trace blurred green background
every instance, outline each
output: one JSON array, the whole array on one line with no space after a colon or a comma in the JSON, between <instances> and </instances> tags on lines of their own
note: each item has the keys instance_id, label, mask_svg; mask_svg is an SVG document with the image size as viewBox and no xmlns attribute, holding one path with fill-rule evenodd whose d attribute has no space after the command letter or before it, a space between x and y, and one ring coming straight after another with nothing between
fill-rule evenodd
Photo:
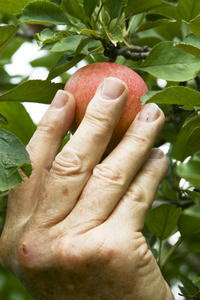
<instances>
[{"instance_id":1,"label":"blurred green background","mask_svg":"<svg viewBox=\"0 0 200 300\"><path fill-rule=\"evenodd\" d=\"M15 276L14 276L0 265L0 299L3 300L33 300L33 298L27 293L25 289Z\"/></svg>"}]
</instances>

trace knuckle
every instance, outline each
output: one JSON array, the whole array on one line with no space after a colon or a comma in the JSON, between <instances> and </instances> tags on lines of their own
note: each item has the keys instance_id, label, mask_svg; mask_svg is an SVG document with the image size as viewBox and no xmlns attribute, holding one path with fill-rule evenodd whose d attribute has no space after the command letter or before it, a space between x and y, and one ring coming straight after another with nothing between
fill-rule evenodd
<instances>
[{"instance_id":1,"label":"knuckle","mask_svg":"<svg viewBox=\"0 0 200 300\"><path fill-rule=\"evenodd\" d=\"M42 120L41 120L38 125L37 130L37 132L41 132L39 133L50 135L55 132L55 128L57 128L57 124L54 123L57 123L55 119L53 122L45 122Z\"/></svg>"},{"instance_id":2,"label":"knuckle","mask_svg":"<svg viewBox=\"0 0 200 300\"><path fill-rule=\"evenodd\" d=\"M51 171L52 172L56 175L63 176L77 175L78 174L83 173L85 170L84 166L82 158L81 160L81 155L78 155L73 149L69 148L63 153L59 153L53 163Z\"/></svg>"},{"instance_id":3,"label":"knuckle","mask_svg":"<svg viewBox=\"0 0 200 300\"><path fill-rule=\"evenodd\" d=\"M145 202L146 204L146 197L147 197L145 192L143 188L136 184L130 186L128 192L127 191L127 196L129 199L133 199L134 202L139 202L137 203Z\"/></svg>"},{"instance_id":4,"label":"knuckle","mask_svg":"<svg viewBox=\"0 0 200 300\"><path fill-rule=\"evenodd\" d=\"M96 127L100 128L103 130L107 130L113 127L114 127L115 121L115 119L113 115L110 110L106 109L106 108L99 105L97 106L99 107L92 107L87 110L85 117L85 121L91 124Z\"/></svg>"},{"instance_id":5,"label":"knuckle","mask_svg":"<svg viewBox=\"0 0 200 300\"><path fill-rule=\"evenodd\" d=\"M94 178L98 179L98 181L104 181L109 183L107 184L110 184L118 186L123 186L125 182L125 178L124 173L123 173L118 165L114 163L110 164L100 164L95 167L93 171L93 174Z\"/></svg>"},{"instance_id":6,"label":"knuckle","mask_svg":"<svg viewBox=\"0 0 200 300\"><path fill-rule=\"evenodd\" d=\"M130 210L134 210L134 214L137 216L143 214L141 215L146 215L147 212L149 208L149 194L147 195L143 189L138 185L134 184L134 186L132 185L130 186L123 199L123 200L129 208Z\"/></svg>"},{"instance_id":7,"label":"knuckle","mask_svg":"<svg viewBox=\"0 0 200 300\"><path fill-rule=\"evenodd\" d=\"M150 251L146 242L146 240L144 237L141 233L138 233L138 236L135 236L135 247L134 251L135 259L136 260L139 267L140 268L142 268L148 265L152 259L153 257L152 252Z\"/></svg>"},{"instance_id":8,"label":"knuckle","mask_svg":"<svg viewBox=\"0 0 200 300\"><path fill-rule=\"evenodd\" d=\"M55 241L54 246L55 251L54 252L54 259L58 261L65 261L65 262L69 268L76 268L81 266L85 264L87 264L89 252L87 248L85 246L84 249L80 243L79 238L75 236L76 237L74 237L65 236Z\"/></svg>"},{"instance_id":9,"label":"knuckle","mask_svg":"<svg viewBox=\"0 0 200 300\"><path fill-rule=\"evenodd\" d=\"M136 144L139 149L143 149L147 148L148 145L152 143L152 138L150 138L150 136L146 133L148 132L142 133L144 132L140 133L132 132L128 130L127 132L126 132L124 137L129 139L133 141Z\"/></svg>"},{"instance_id":10,"label":"knuckle","mask_svg":"<svg viewBox=\"0 0 200 300\"><path fill-rule=\"evenodd\" d=\"M55 132L61 131L64 124L63 123L63 119L59 117L57 113L55 113L55 110L50 107L52 106L50 106L47 111L43 117L40 121L37 128L37 131L40 131L45 134L51 134Z\"/></svg>"},{"instance_id":11,"label":"knuckle","mask_svg":"<svg viewBox=\"0 0 200 300\"><path fill-rule=\"evenodd\" d=\"M28 252L27 241L23 239L21 239L18 244L17 246L16 253L16 259L19 266L24 269L33 268L34 268L33 263L32 265L32 260L26 258L28 258L29 257Z\"/></svg>"},{"instance_id":12,"label":"knuckle","mask_svg":"<svg viewBox=\"0 0 200 300\"><path fill-rule=\"evenodd\" d=\"M17 265L21 268L25 270L39 270L44 267L46 263L45 252L49 254L50 250L49 247L47 250L47 247L44 242L44 237L37 234L33 232L28 232L25 234L21 236L23 237L20 238L16 248L16 259Z\"/></svg>"},{"instance_id":13,"label":"knuckle","mask_svg":"<svg viewBox=\"0 0 200 300\"><path fill-rule=\"evenodd\" d=\"M154 164L152 168L152 165L145 166L144 165L143 170L145 173L145 177L154 178L158 177L160 169L160 167L161 166L157 165Z\"/></svg>"},{"instance_id":14,"label":"knuckle","mask_svg":"<svg viewBox=\"0 0 200 300\"><path fill-rule=\"evenodd\" d=\"M122 252L121 248L117 247L116 243L113 243L104 241L100 241L97 246L98 252L98 256L102 263L105 263L107 265L111 262L115 260L119 257L121 256Z\"/></svg>"},{"instance_id":15,"label":"knuckle","mask_svg":"<svg viewBox=\"0 0 200 300\"><path fill-rule=\"evenodd\" d=\"M68 235L67 239L61 239L57 240L56 245L56 259L60 260L65 261L68 267L73 268L81 268L85 266L90 266L94 264L95 266L97 259L100 264L105 264L113 259L118 251L112 244L107 243L103 240L93 240L92 245L89 241L85 241L83 236L68 237Z\"/></svg>"}]
</instances>

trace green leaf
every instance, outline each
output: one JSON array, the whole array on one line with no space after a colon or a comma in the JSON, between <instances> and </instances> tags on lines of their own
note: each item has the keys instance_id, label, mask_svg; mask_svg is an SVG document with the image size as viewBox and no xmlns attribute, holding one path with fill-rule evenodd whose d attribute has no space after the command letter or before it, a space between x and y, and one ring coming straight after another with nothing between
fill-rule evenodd
<instances>
[{"instance_id":1,"label":"green leaf","mask_svg":"<svg viewBox=\"0 0 200 300\"><path fill-rule=\"evenodd\" d=\"M199 30L200 26L200 14L195 18L190 21L191 22L186 22L186 23L191 30L196 36L200 38L200 28Z\"/></svg>"},{"instance_id":2,"label":"green leaf","mask_svg":"<svg viewBox=\"0 0 200 300\"><path fill-rule=\"evenodd\" d=\"M58 41L52 48L52 52L67 52L65 51L75 52L78 46L83 39L85 39L85 37L80 35L71 35L73 36L69 36Z\"/></svg>"},{"instance_id":3,"label":"green leaf","mask_svg":"<svg viewBox=\"0 0 200 300\"><path fill-rule=\"evenodd\" d=\"M33 102L49 104L52 100L56 93L58 89L62 89L64 88L64 84L58 83L54 83L49 81L37 80L30 80L23 83L12 90L0 96L0 101L12 101L29 102Z\"/></svg>"},{"instance_id":4,"label":"green leaf","mask_svg":"<svg viewBox=\"0 0 200 300\"><path fill-rule=\"evenodd\" d=\"M85 13L83 6L79 4L77 0L62 0L62 9L69 14L74 17L84 22L85 16L86 16Z\"/></svg>"},{"instance_id":5,"label":"green leaf","mask_svg":"<svg viewBox=\"0 0 200 300\"><path fill-rule=\"evenodd\" d=\"M93 41L93 39L89 37L90 38L84 38L84 39L80 41L80 43L77 48L76 51L75 55L77 55L82 52L83 49L92 41Z\"/></svg>"},{"instance_id":6,"label":"green leaf","mask_svg":"<svg viewBox=\"0 0 200 300\"><path fill-rule=\"evenodd\" d=\"M141 104L143 105L151 102L156 103L182 105L186 106L192 110L194 109L194 106L200 106L200 93L196 91L186 87L180 86L173 86L164 89L160 91L150 91L143 95L141 99Z\"/></svg>"},{"instance_id":7,"label":"green leaf","mask_svg":"<svg viewBox=\"0 0 200 300\"><path fill-rule=\"evenodd\" d=\"M2 51L4 52L0 55L0 64L4 65L7 64L11 64L12 62L12 57L14 54L20 47L24 42L24 39L21 37L15 35L9 42L6 47L6 51Z\"/></svg>"},{"instance_id":8,"label":"green leaf","mask_svg":"<svg viewBox=\"0 0 200 300\"><path fill-rule=\"evenodd\" d=\"M22 0L18 1L14 0L1 0L0 9L1 10L11 14L17 14L21 13L24 7L29 3L33 1L34 0ZM36 0L38 1L40 0Z\"/></svg>"},{"instance_id":9,"label":"green leaf","mask_svg":"<svg viewBox=\"0 0 200 300\"><path fill-rule=\"evenodd\" d=\"M27 145L36 129L36 125L33 122L31 118L23 105L18 102L4 101L0 103L0 110L1 112L6 118L9 122L8 125L2 125L0 126L13 134L25 145Z\"/></svg>"},{"instance_id":10,"label":"green leaf","mask_svg":"<svg viewBox=\"0 0 200 300\"><path fill-rule=\"evenodd\" d=\"M86 45L91 41L92 41L92 38L86 38L82 40L81 41L78 46L75 53L66 53L60 58L56 64L52 69L49 74L48 79L51 80L56 77L67 71L74 66L83 59L87 56L87 52L86 54L82 53L81 52Z\"/></svg>"},{"instance_id":11,"label":"green leaf","mask_svg":"<svg viewBox=\"0 0 200 300\"><path fill-rule=\"evenodd\" d=\"M86 57L86 54L70 55L66 53L65 53L52 69L49 74L48 78L46 79L51 80L54 78L67 71L78 63Z\"/></svg>"},{"instance_id":12,"label":"green leaf","mask_svg":"<svg viewBox=\"0 0 200 300\"><path fill-rule=\"evenodd\" d=\"M90 18L91 18L91 16L99 2L99 0L84 0L83 5L86 15Z\"/></svg>"},{"instance_id":13,"label":"green leaf","mask_svg":"<svg viewBox=\"0 0 200 300\"><path fill-rule=\"evenodd\" d=\"M19 17L20 22L32 23L36 24L38 23L51 24L58 25L71 24L67 16L62 10L59 6L46 0L40 0L42 1L38 1L30 3L24 8L22 13Z\"/></svg>"},{"instance_id":14,"label":"green leaf","mask_svg":"<svg viewBox=\"0 0 200 300\"><path fill-rule=\"evenodd\" d=\"M182 237L190 237L194 234L195 235L200 233L200 218L189 215L185 213L184 213L180 216L178 224L178 228L180 232Z\"/></svg>"},{"instance_id":15,"label":"green leaf","mask_svg":"<svg viewBox=\"0 0 200 300\"><path fill-rule=\"evenodd\" d=\"M160 5L150 11L150 13L162 15L166 17L170 17L170 18L178 20L180 18L178 13L177 10L177 5L171 4L173 3L168 3L163 1Z\"/></svg>"},{"instance_id":16,"label":"green leaf","mask_svg":"<svg viewBox=\"0 0 200 300\"><path fill-rule=\"evenodd\" d=\"M62 0L47 0L54 3L57 5L61 6Z\"/></svg>"},{"instance_id":17,"label":"green leaf","mask_svg":"<svg viewBox=\"0 0 200 300\"><path fill-rule=\"evenodd\" d=\"M106 2L104 6L109 15L111 20L117 18L119 15L122 7L125 6L125 1L121 0L110 0Z\"/></svg>"},{"instance_id":18,"label":"green leaf","mask_svg":"<svg viewBox=\"0 0 200 300\"><path fill-rule=\"evenodd\" d=\"M196 115L190 119L189 120L182 128L178 134L172 148L172 156L176 159L182 161L188 157L192 155L198 151L200 151L200 141L198 133L199 135L199 117L200 116ZM193 139L197 138L196 139L196 140Z\"/></svg>"},{"instance_id":19,"label":"green leaf","mask_svg":"<svg viewBox=\"0 0 200 300\"><path fill-rule=\"evenodd\" d=\"M196 191L186 190L185 192L187 193L192 200L198 203L200 202L200 193Z\"/></svg>"},{"instance_id":20,"label":"green leaf","mask_svg":"<svg viewBox=\"0 0 200 300\"><path fill-rule=\"evenodd\" d=\"M43 46L44 44L57 42L58 41L70 35L66 30L61 30L63 31L56 30L54 31L49 28L45 28L41 33L38 33L34 35L35 38L39 46Z\"/></svg>"},{"instance_id":21,"label":"green leaf","mask_svg":"<svg viewBox=\"0 0 200 300\"><path fill-rule=\"evenodd\" d=\"M155 32L160 36L162 37L162 40L167 41L181 40L183 39L183 33L180 23L181 25L181 21L176 21L178 22L173 22L166 24L162 25L164 26L160 26L156 28L155 27Z\"/></svg>"},{"instance_id":22,"label":"green leaf","mask_svg":"<svg viewBox=\"0 0 200 300\"><path fill-rule=\"evenodd\" d=\"M199 13L200 11L200 1L192 0L180 0L178 1L177 10L179 14L182 19L188 21L195 18Z\"/></svg>"},{"instance_id":23,"label":"green leaf","mask_svg":"<svg viewBox=\"0 0 200 300\"><path fill-rule=\"evenodd\" d=\"M192 281L192 280L183 275L180 275L180 280L186 290L188 294L193 295L197 294L199 291L199 290L198 286L195 285ZM190 299L196 299L198 300L199 298L198 296L197 298L194 296L190 296ZM187 296L186 298L188 298Z\"/></svg>"},{"instance_id":24,"label":"green leaf","mask_svg":"<svg viewBox=\"0 0 200 300\"><path fill-rule=\"evenodd\" d=\"M200 58L200 39L196 37L192 32L191 34L187 35L183 41L178 43L175 43L175 46L181 49L182 49L187 52L191 53L191 54L196 56Z\"/></svg>"},{"instance_id":25,"label":"green leaf","mask_svg":"<svg viewBox=\"0 0 200 300\"><path fill-rule=\"evenodd\" d=\"M192 190L193 191L188 190L184 191L187 193L194 202L193 205L189 206L184 212L185 214L198 218L200 218L200 193L196 191Z\"/></svg>"},{"instance_id":26,"label":"green leaf","mask_svg":"<svg viewBox=\"0 0 200 300\"><path fill-rule=\"evenodd\" d=\"M9 43L16 34L18 30L20 25L15 26L13 25L4 25L6 26L2 25L4 26L0 26L0 56L4 50Z\"/></svg>"},{"instance_id":27,"label":"green leaf","mask_svg":"<svg viewBox=\"0 0 200 300\"><path fill-rule=\"evenodd\" d=\"M196 277L198 278L195 278L192 282L197 285L200 286L200 277Z\"/></svg>"},{"instance_id":28,"label":"green leaf","mask_svg":"<svg viewBox=\"0 0 200 300\"><path fill-rule=\"evenodd\" d=\"M48 69L49 70L53 67L63 54L61 53L55 53L54 51L54 53L50 51L48 51L47 55L40 57L30 62L31 66L35 68L36 67L44 67Z\"/></svg>"},{"instance_id":29,"label":"green leaf","mask_svg":"<svg viewBox=\"0 0 200 300\"><path fill-rule=\"evenodd\" d=\"M7 119L0 113L0 124L2 124L7 125L8 123Z\"/></svg>"},{"instance_id":30,"label":"green leaf","mask_svg":"<svg viewBox=\"0 0 200 300\"><path fill-rule=\"evenodd\" d=\"M195 147L200 146L200 142L199 137L200 139L200 126L196 126L198 127L195 127L193 131L190 134L187 140L187 144L190 148L194 148Z\"/></svg>"},{"instance_id":31,"label":"green leaf","mask_svg":"<svg viewBox=\"0 0 200 300\"><path fill-rule=\"evenodd\" d=\"M28 176L30 176L32 170L31 166L31 162L28 154L23 144L12 134L8 132L1 128L0 129L0 191L2 192L10 189L19 184L23 181L21 176L18 171L20 167L24 173Z\"/></svg>"},{"instance_id":32,"label":"green leaf","mask_svg":"<svg viewBox=\"0 0 200 300\"><path fill-rule=\"evenodd\" d=\"M185 179L191 183L196 187L200 188L200 161L195 161L191 159L189 162L185 163L181 163L181 164L177 166L176 171L177 175L180 177Z\"/></svg>"},{"instance_id":33,"label":"green leaf","mask_svg":"<svg viewBox=\"0 0 200 300\"><path fill-rule=\"evenodd\" d=\"M196 200L195 204L191 206L186 210L187 214L191 215L192 216L196 217L200 219L200 200Z\"/></svg>"},{"instance_id":34,"label":"green leaf","mask_svg":"<svg viewBox=\"0 0 200 300\"><path fill-rule=\"evenodd\" d=\"M89 29L83 29L78 33L82 35L87 35L92 36L96 38L98 37L98 35L97 31Z\"/></svg>"},{"instance_id":35,"label":"green leaf","mask_svg":"<svg viewBox=\"0 0 200 300\"><path fill-rule=\"evenodd\" d=\"M197 74L200 69L200 58L194 56L189 53L187 53L181 49L173 46L173 42L167 42L162 42L153 47L153 48L148 56L141 66L138 67L139 70L145 71L158 78L164 79L170 81L187 81L194 78Z\"/></svg>"},{"instance_id":36,"label":"green leaf","mask_svg":"<svg viewBox=\"0 0 200 300\"><path fill-rule=\"evenodd\" d=\"M111 32L111 39L114 45L115 43L115 45L119 42L123 42L124 40L123 34L121 29L120 26L116 26Z\"/></svg>"},{"instance_id":37,"label":"green leaf","mask_svg":"<svg viewBox=\"0 0 200 300\"><path fill-rule=\"evenodd\" d=\"M170 235L173 231L177 225L179 217L180 217L181 213L181 208L178 208L174 205L163 204L159 206L150 210L147 216L146 220L146 224L150 231L157 237L161 240L163 240L170 236Z\"/></svg>"},{"instance_id":38,"label":"green leaf","mask_svg":"<svg viewBox=\"0 0 200 300\"><path fill-rule=\"evenodd\" d=\"M151 29L152 28L159 27L157 26L169 25L171 23L175 23L176 21L176 20L160 19L161 20L152 21L148 21L146 22L137 29L136 32L139 32Z\"/></svg>"},{"instance_id":39,"label":"green leaf","mask_svg":"<svg viewBox=\"0 0 200 300\"><path fill-rule=\"evenodd\" d=\"M149 1L143 0L129 0L127 6L125 10L126 15L131 14L138 14L144 12L146 12L161 4L162 2L162 0L147 0Z\"/></svg>"}]
</instances>

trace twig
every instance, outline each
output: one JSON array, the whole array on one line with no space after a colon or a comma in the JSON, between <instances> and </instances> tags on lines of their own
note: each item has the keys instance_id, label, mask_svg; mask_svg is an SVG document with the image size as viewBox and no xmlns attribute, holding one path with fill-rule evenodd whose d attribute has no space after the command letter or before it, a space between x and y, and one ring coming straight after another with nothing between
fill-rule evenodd
<instances>
[{"instance_id":1,"label":"twig","mask_svg":"<svg viewBox=\"0 0 200 300\"><path fill-rule=\"evenodd\" d=\"M127 43L126 42L126 47L121 48L127 51L128 50L134 52L142 53L145 52L150 52L151 50L151 48L147 46L145 46L141 47L141 46L134 45Z\"/></svg>"},{"instance_id":2,"label":"twig","mask_svg":"<svg viewBox=\"0 0 200 300\"><path fill-rule=\"evenodd\" d=\"M171 248L163 259L160 264L160 268L162 269L164 268L171 257L180 244L182 243L183 239L180 237L179 239L173 247L171 247Z\"/></svg>"},{"instance_id":3,"label":"twig","mask_svg":"<svg viewBox=\"0 0 200 300\"><path fill-rule=\"evenodd\" d=\"M200 290L198 293L192 296L182 294L178 293L178 295L188 298L196 299L199 300L200 298Z\"/></svg>"},{"instance_id":4,"label":"twig","mask_svg":"<svg viewBox=\"0 0 200 300\"><path fill-rule=\"evenodd\" d=\"M102 40L102 43L104 47L105 51L104 50L104 55L109 58L110 61L115 61L117 57L118 56L122 56L126 58L126 59L130 59L134 61L137 61L142 59L146 59L147 55L148 56L151 49L147 46L142 47L128 44L125 44L128 46L120 47L119 43L117 46L117 47L107 41Z\"/></svg>"},{"instance_id":5,"label":"twig","mask_svg":"<svg viewBox=\"0 0 200 300\"><path fill-rule=\"evenodd\" d=\"M118 56L121 55L125 57L126 59L130 59L134 61L137 61L142 59L146 59L149 54L149 52L133 52L129 50L122 48L118 50L117 53Z\"/></svg>"},{"instance_id":6,"label":"twig","mask_svg":"<svg viewBox=\"0 0 200 300\"><path fill-rule=\"evenodd\" d=\"M162 240L159 241L159 246L158 259L158 265L160 266L161 261L161 257L162 245Z\"/></svg>"}]
</instances>

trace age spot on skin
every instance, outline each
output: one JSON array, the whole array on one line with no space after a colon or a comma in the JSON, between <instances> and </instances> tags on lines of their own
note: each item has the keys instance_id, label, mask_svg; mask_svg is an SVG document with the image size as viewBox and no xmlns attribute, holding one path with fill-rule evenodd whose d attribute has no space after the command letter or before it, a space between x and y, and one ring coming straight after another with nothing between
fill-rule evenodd
<instances>
[{"instance_id":1,"label":"age spot on skin","mask_svg":"<svg viewBox=\"0 0 200 300\"><path fill-rule=\"evenodd\" d=\"M22 251L26 256L28 253L28 252L27 248L25 244L24 243L22 247Z\"/></svg>"}]
</instances>

